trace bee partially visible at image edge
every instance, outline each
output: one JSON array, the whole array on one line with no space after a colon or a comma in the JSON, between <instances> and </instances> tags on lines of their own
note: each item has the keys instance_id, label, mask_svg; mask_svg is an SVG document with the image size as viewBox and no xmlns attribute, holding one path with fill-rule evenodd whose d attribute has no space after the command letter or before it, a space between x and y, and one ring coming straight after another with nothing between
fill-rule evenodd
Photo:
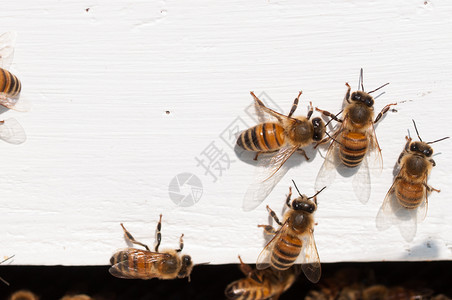
<instances>
[{"instance_id":1,"label":"bee partially visible at image edge","mask_svg":"<svg viewBox=\"0 0 452 300\"><path fill-rule=\"evenodd\" d=\"M377 216L377 227L384 229L388 225L387 221L396 218L407 221L408 220L412 221L405 224L405 228L402 234L407 241L411 240L414 236L416 228L416 223L424 220L426 216L428 204L428 194L433 191L440 192L440 190L434 188L427 183L428 177L432 169L436 164L432 158L433 150L430 144L438 142L450 138L446 137L430 142L423 142L416 127L416 123L412 119L419 141L412 141L411 137L406 137L407 141L403 150L398 159L397 164L399 170L397 176L395 176L394 181L385 198L382 206Z\"/></svg>"},{"instance_id":2,"label":"bee partially visible at image edge","mask_svg":"<svg viewBox=\"0 0 452 300\"><path fill-rule=\"evenodd\" d=\"M329 186L334 178L335 174L332 170L339 167L354 168L360 166L359 173L354 177L357 181L354 185L354 190L361 202L367 202L370 196L370 178L368 174L368 168L366 156L375 153L376 155L374 163L379 162L381 167L381 151L375 134L375 130L374 126L393 105L397 105L397 103L393 103L385 105L374 121L374 99L370 94L380 89L389 84L389 82L369 92L364 92L363 79L363 70L361 69L359 82L360 90L351 93L351 86L346 82L347 90L344 100L344 108L339 114L335 115L329 112L316 107L316 110L335 121L341 123L340 127L331 135L330 134L315 146L326 142L332 140L323 164L317 176L316 181L315 188L319 188L323 186ZM343 118L341 119L336 116L343 112Z\"/></svg>"},{"instance_id":3,"label":"bee partially visible at image edge","mask_svg":"<svg viewBox=\"0 0 452 300\"><path fill-rule=\"evenodd\" d=\"M183 248L183 233L181 236L179 249L173 250L170 249L159 252L159 248L161 240L161 224L162 214L160 217L157 227L157 243L154 252L150 251L148 246L135 240L132 235L128 232L122 224L121 225L124 231L126 237L132 244L136 244L145 248L146 250L131 248L124 249L117 252L111 257L110 262L112 266L109 271L114 277L129 279L150 279L154 278L165 279L172 279L189 277L193 267L192 259L189 255L179 255Z\"/></svg>"},{"instance_id":4,"label":"bee partially visible at image edge","mask_svg":"<svg viewBox=\"0 0 452 300\"><path fill-rule=\"evenodd\" d=\"M251 185L244 198L243 209L247 211L254 209L265 199L284 174L286 170L281 170L289 158L297 151L301 153L308 161L309 159L303 148L309 145L322 140L325 134L325 125L322 119L317 117L311 119L313 112L312 102L310 104L307 116L302 116L292 117L298 105L299 99L302 93L301 90L294 101L291 110L287 116L278 113L266 107L262 101L252 92L250 92L254 99L256 111L261 123L242 132L237 139L237 146L249 151L256 151L255 161L260 154L269 153L273 153L272 155L259 159L257 166L257 170L256 182Z\"/></svg>"},{"instance_id":5,"label":"bee partially visible at image edge","mask_svg":"<svg viewBox=\"0 0 452 300\"><path fill-rule=\"evenodd\" d=\"M14 45L16 38L16 32L8 32L0 35L0 104L10 109L14 109L20 94L22 86L20 80L13 74L7 70L11 63L14 55Z\"/></svg>"},{"instance_id":6,"label":"bee partially visible at image edge","mask_svg":"<svg viewBox=\"0 0 452 300\"><path fill-rule=\"evenodd\" d=\"M256 265L259 270L265 269L271 266L273 268L281 271L286 270L296 263L301 263L301 267L304 273L309 280L314 283L319 281L321 274L321 266L313 234L314 228L314 219L313 215L317 207L317 196L325 187L309 198L299 192L294 181L294 185L300 196L292 201L291 200L292 191L290 186L289 193L285 202L289 209L284 215L283 222L280 222L274 211L267 206L270 215L280 227L277 231L270 225L258 225L258 227L263 227L266 233L274 236L271 241L267 244L258 257Z\"/></svg>"},{"instance_id":7,"label":"bee partially visible at image edge","mask_svg":"<svg viewBox=\"0 0 452 300\"><path fill-rule=\"evenodd\" d=\"M233 282L228 285L225 290L225 294L228 299L241 300L253 300L274 299L278 299L280 295L292 286L300 272L299 266L295 266L284 271L278 271L270 268L263 270L254 270L248 265L243 262L239 255L240 265L240 269L247 278L240 279Z\"/></svg>"},{"instance_id":8,"label":"bee partially visible at image edge","mask_svg":"<svg viewBox=\"0 0 452 300\"><path fill-rule=\"evenodd\" d=\"M22 85L19 79L13 74L5 69L9 67L13 59L14 53L14 46L16 38L16 32L8 32L0 35L0 105L10 109L26 111L27 109L24 104L25 101L21 100L18 106L20 93L22 89ZM22 144L26 139L25 132L21 125L13 118L8 118L10 119L0 121L0 139L12 144Z\"/></svg>"}]
</instances>

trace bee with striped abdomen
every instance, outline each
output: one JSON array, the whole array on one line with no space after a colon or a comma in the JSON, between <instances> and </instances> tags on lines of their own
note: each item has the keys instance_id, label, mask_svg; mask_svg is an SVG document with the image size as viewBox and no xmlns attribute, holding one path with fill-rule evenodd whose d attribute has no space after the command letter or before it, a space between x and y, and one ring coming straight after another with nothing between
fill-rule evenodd
<instances>
[{"instance_id":1,"label":"bee with striped abdomen","mask_svg":"<svg viewBox=\"0 0 452 300\"><path fill-rule=\"evenodd\" d=\"M410 241L414 238L416 231L417 224L425 219L428 205L428 194L434 191L439 192L441 191L432 187L426 182L432 169L436 164L432 158L433 150L430 144L449 138L447 137L430 142L423 142L419 135L414 119L413 122L419 141L412 141L411 137L406 137L407 141L404 148L397 161L398 173L395 177L393 183L386 196L377 216L377 228L383 230L389 227L393 223L398 224L401 233L405 240Z\"/></svg>"},{"instance_id":2,"label":"bee with striped abdomen","mask_svg":"<svg viewBox=\"0 0 452 300\"><path fill-rule=\"evenodd\" d=\"M8 32L0 35L0 105L10 109L19 110L26 110L24 106L18 105L22 86L20 80L13 74L7 70L11 64L14 54L14 46L16 38L16 32ZM0 139L13 144L18 144L23 143L26 139L25 133L22 127L14 118L11 118L0 122Z\"/></svg>"},{"instance_id":3,"label":"bee with striped abdomen","mask_svg":"<svg viewBox=\"0 0 452 300\"><path fill-rule=\"evenodd\" d=\"M387 83L372 91L368 92L364 92L363 81L363 71L361 68L359 87L362 89L351 93L351 86L346 82L347 92L344 98L344 106L342 112L343 116L342 120L330 112L317 108L315 109L324 115L340 123L339 128L334 133L323 140L316 145L332 140L323 164L317 176L315 187L317 189L324 186L329 186L335 178L335 168L345 171L359 167L354 178L353 187L355 194L361 202L366 203L370 196L370 177L367 159L367 156L375 155L373 163L378 163L380 170L382 166L381 151L375 133L374 126L390 108L398 103L387 104L381 111L374 120L374 99L370 94L389 84Z\"/></svg>"},{"instance_id":4,"label":"bee with striped abdomen","mask_svg":"<svg viewBox=\"0 0 452 300\"><path fill-rule=\"evenodd\" d=\"M157 278L162 279L189 278L193 265L190 255L179 255L183 248L183 233L180 238L180 245L179 249L173 250L170 249L159 252L159 248L161 240L161 222L162 215L161 214L157 227L157 243L153 253L148 246L135 240L131 234L126 230L121 222L126 238L133 244L138 244L147 250L133 248L129 248L116 252L110 259L111 266L109 271L114 277L129 279L148 279Z\"/></svg>"},{"instance_id":5,"label":"bee with striped abdomen","mask_svg":"<svg viewBox=\"0 0 452 300\"><path fill-rule=\"evenodd\" d=\"M256 208L268 195L287 170L281 170L286 162L295 151L299 151L307 160L309 159L303 148L315 142L319 142L323 139L325 132L325 125L321 118L318 117L311 119L313 111L312 103L310 104L307 116L302 116L292 117L298 105L299 98L302 93L301 91L295 99L289 114L286 116L276 112L266 107L262 101L252 92L251 93L255 101L255 106L258 116L262 123L246 130L240 134L237 140L237 146L249 151L256 152L255 160L260 154L277 152L270 156L260 159L257 166L259 171L256 177L256 182L251 185L244 198L243 209L247 211ZM279 176L275 176L278 171Z\"/></svg>"},{"instance_id":6,"label":"bee with striped abdomen","mask_svg":"<svg viewBox=\"0 0 452 300\"><path fill-rule=\"evenodd\" d=\"M266 233L274 236L271 241L267 244L258 257L256 267L260 270L265 269L271 266L273 269L281 271L286 270L295 264L300 264L303 271L306 276L311 282L315 283L319 281L321 274L321 266L313 234L314 228L314 217L313 215L317 208L317 196L325 187L309 198L305 195L301 195L294 182L294 184L300 196L292 201L291 200L292 191L289 188L289 193L286 199L286 204L289 209L284 215L284 220L280 222L274 211L267 206L270 215L280 227L277 231L271 225L259 225L259 227L263 227Z\"/></svg>"},{"instance_id":7,"label":"bee with striped abdomen","mask_svg":"<svg viewBox=\"0 0 452 300\"><path fill-rule=\"evenodd\" d=\"M228 285L225 290L225 294L228 299L241 300L251 300L278 299L281 294L291 287L297 278L300 271L299 266L294 266L284 271L278 271L270 268L262 270L253 270L248 264L243 263L239 255L240 265L240 269L244 274L247 277L233 282Z\"/></svg>"}]
</instances>

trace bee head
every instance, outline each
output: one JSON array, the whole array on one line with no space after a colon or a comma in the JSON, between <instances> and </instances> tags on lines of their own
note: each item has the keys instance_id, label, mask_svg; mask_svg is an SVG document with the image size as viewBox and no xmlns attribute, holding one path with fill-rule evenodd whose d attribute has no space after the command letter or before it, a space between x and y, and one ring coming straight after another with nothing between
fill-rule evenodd
<instances>
[{"instance_id":1,"label":"bee head","mask_svg":"<svg viewBox=\"0 0 452 300\"><path fill-rule=\"evenodd\" d=\"M419 134L416 124L414 120L411 121L413 122L416 132L416 133L420 141L412 142L410 145L410 151L419 153L424 155L428 157L432 156L433 152L433 149L428 145L430 144L438 142L449 138L450 137L446 137L430 142L423 142Z\"/></svg>"},{"instance_id":2,"label":"bee head","mask_svg":"<svg viewBox=\"0 0 452 300\"><path fill-rule=\"evenodd\" d=\"M412 142L410 146L410 150L411 152L415 152L423 155L427 157L431 157L433 153L433 151L432 147L426 144L425 142L415 141L416 142Z\"/></svg>"},{"instance_id":3,"label":"bee head","mask_svg":"<svg viewBox=\"0 0 452 300\"><path fill-rule=\"evenodd\" d=\"M188 255L183 255L181 258L181 269L180 269L178 274L178 278L184 278L189 276L191 272L193 265L193 263L190 256Z\"/></svg>"},{"instance_id":4,"label":"bee head","mask_svg":"<svg viewBox=\"0 0 452 300\"><path fill-rule=\"evenodd\" d=\"M364 104L368 107L372 107L374 104L374 100L372 96L371 96L367 93L363 91L356 91L352 93L350 98L351 100L356 102L360 102Z\"/></svg>"},{"instance_id":5,"label":"bee head","mask_svg":"<svg viewBox=\"0 0 452 300\"><path fill-rule=\"evenodd\" d=\"M325 134L325 125L322 119L318 117L314 118L313 118L311 122L312 122L314 131L313 134L313 138L315 141L319 141L322 140Z\"/></svg>"},{"instance_id":6,"label":"bee head","mask_svg":"<svg viewBox=\"0 0 452 300\"><path fill-rule=\"evenodd\" d=\"M294 200L291 205L292 209L296 210L297 211L303 211L309 213L313 213L316 209L316 204L308 199L305 195L302 196Z\"/></svg>"}]
</instances>

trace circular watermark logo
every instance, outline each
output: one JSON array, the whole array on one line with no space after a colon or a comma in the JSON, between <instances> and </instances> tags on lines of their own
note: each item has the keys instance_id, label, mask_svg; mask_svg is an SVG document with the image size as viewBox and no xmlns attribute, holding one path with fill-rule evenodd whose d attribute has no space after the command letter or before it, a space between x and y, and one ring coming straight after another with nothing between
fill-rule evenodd
<instances>
[{"instance_id":1,"label":"circular watermark logo","mask_svg":"<svg viewBox=\"0 0 452 300\"><path fill-rule=\"evenodd\" d=\"M170 198L176 205L186 207L193 205L199 201L202 195L203 191L203 187L200 179L195 175L191 173L180 173L173 178L169 184L168 189Z\"/></svg>"}]
</instances>

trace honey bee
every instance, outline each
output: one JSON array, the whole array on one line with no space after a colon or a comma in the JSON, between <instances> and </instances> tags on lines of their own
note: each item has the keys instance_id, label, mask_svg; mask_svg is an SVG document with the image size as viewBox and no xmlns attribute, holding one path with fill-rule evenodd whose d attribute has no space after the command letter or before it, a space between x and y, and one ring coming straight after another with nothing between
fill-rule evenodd
<instances>
[{"instance_id":1,"label":"honey bee","mask_svg":"<svg viewBox=\"0 0 452 300\"><path fill-rule=\"evenodd\" d=\"M349 173L351 169L359 167L356 173L353 183L353 188L356 196L362 203L366 203L370 196L370 177L367 156L373 155L375 159L373 162L379 164L381 170L382 164L381 151L375 133L375 125L390 108L398 103L387 104L381 111L374 120L374 99L370 94L389 84L389 82L369 92L364 92L363 79L363 71L361 68L360 77L358 91L352 92L350 85L346 83L347 89L342 110L343 118L341 119L329 112L316 107L317 111L341 124L337 130L316 145L332 140L323 164L316 178L315 188L330 185L334 179L336 172L331 171L336 168L341 173Z\"/></svg>"},{"instance_id":2,"label":"honey bee","mask_svg":"<svg viewBox=\"0 0 452 300\"><path fill-rule=\"evenodd\" d=\"M402 235L407 241L411 241L415 236L417 224L425 219L427 211L428 202L427 195L433 191L440 192L440 190L434 188L427 183L428 177L432 169L436 164L432 158L433 150L429 144L435 143L450 137L446 137L430 142L423 142L418 132L414 119L413 122L419 141L412 141L411 137L406 137L406 143L404 148L398 159L397 164L398 174L395 176L394 181L387 194L377 216L377 228L383 230L389 227L391 223L398 224Z\"/></svg>"},{"instance_id":3,"label":"honey bee","mask_svg":"<svg viewBox=\"0 0 452 300\"><path fill-rule=\"evenodd\" d=\"M24 103L24 101L21 101L22 105L18 105L19 98L21 90L21 82L16 76L7 70L11 64L14 54L14 46L16 38L16 32L8 32L0 35L0 105L10 109L19 110L26 110ZM0 122L0 139L13 144L19 144L24 142L26 138L24 130L18 122L15 119L11 118Z\"/></svg>"},{"instance_id":4,"label":"honey bee","mask_svg":"<svg viewBox=\"0 0 452 300\"><path fill-rule=\"evenodd\" d=\"M259 300L270 299L277 300L281 294L290 288L297 278L300 271L297 265L290 268L284 271L279 271L271 269L259 270L253 269L248 265L243 262L239 255L240 265L240 270L245 274L246 278L235 281L228 285L225 290L225 294L228 299L243 300Z\"/></svg>"},{"instance_id":5,"label":"honey bee","mask_svg":"<svg viewBox=\"0 0 452 300\"><path fill-rule=\"evenodd\" d=\"M299 99L302 93L301 90L294 101L291 110L287 116L278 113L266 107L262 101L252 92L251 93L255 101L255 107L260 120L262 123L246 130L240 134L237 140L237 146L249 151L256 152L255 161L260 154L276 152L274 155L260 159L257 165L257 170L256 183L251 185L245 195L243 205L243 210L249 211L257 207L270 193L288 169L283 167L285 163L295 151L299 151L308 161L309 159L303 148L317 141L318 142L323 139L325 132L325 125L322 119L318 117L311 119L313 111L312 103L310 103L309 110L307 116L292 117L298 105Z\"/></svg>"},{"instance_id":6,"label":"honey bee","mask_svg":"<svg viewBox=\"0 0 452 300\"><path fill-rule=\"evenodd\" d=\"M294 185L300 196L292 201L291 200L292 191L290 186L286 202L289 209L284 215L283 222L280 222L274 211L267 206L270 215L280 227L277 231L270 225L257 225L263 228L267 234L274 235L271 241L267 244L258 257L256 266L258 270L262 270L271 266L274 270L285 271L293 265L301 263L301 267L305 275L311 282L316 283L319 281L321 274L321 266L313 234L314 228L314 219L313 215L317 207L317 196L325 187L309 198L305 195L301 195L294 181Z\"/></svg>"},{"instance_id":7,"label":"honey bee","mask_svg":"<svg viewBox=\"0 0 452 300\"><path fill-rule=\"evenodd\" d=\"M161 224L162 214L160 217L157 227L157 243L153 253L148 246L135 240L132 236L121 223L123 229L126 237L132 244L140 245L147 250L143 250L134 248L128 248L117 252L111 257L110 262L112 266L109 271L114 277L129 279L150 279L154 278L165 279L172 279L189 277L192 270L193 264L190 255L180 255L184 245L183 240L183 233L181 236L179 249L173 250L164 250L159 253L159 248L161 240Z\"/></svg>"}]
</instances>

